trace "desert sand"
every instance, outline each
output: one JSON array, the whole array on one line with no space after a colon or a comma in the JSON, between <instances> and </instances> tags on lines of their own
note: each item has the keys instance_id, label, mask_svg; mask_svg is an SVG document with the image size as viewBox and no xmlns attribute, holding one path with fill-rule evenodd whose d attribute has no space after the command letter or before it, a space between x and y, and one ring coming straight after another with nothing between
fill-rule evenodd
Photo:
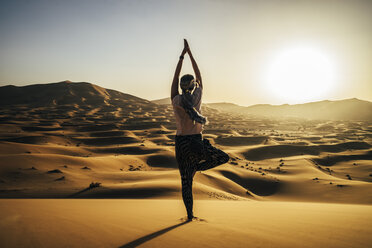
<instances>
[{"instance_id":1,"label":"desert sand","mask_svg":"<svg viewBox=\"0 0 372 248\"><path fill-rule=\"evenodd\" d=\"M241 114L204 106L202 110L212 124L205 127L204 134L214 145L227 152L231 158L230 162L211 170L196 174L193 185L195 214L206 221L197 221L181 225L185 212L182 201L180 178L174 154L175 119L170 104L159 104L87 83L65 82L23 87L1 86L0 137L0 199L0 247L133 247L138 244L147 247L191 247L315 247L366 247L371 243L372 189L372 122L363 120L312 120L297 118L273 118L248 114Z\"/></svg>"},{"instance_id":2,"label":"desert sand","mask_svg":"<svg viewBox=\"0 0 372 248\"><path fill-rule=\"evenodd\" d=\"M2 199L0 203L0 226L2 230L0 236L2 247L148 247L368 247L371 241L372 222L372 207L365 205L264 201L239 201L199 200L195 206L196 212L203 218L198 221L186 222L181 219L184 209L180 200L78 199Z\"/></svg>"}]
</instances>

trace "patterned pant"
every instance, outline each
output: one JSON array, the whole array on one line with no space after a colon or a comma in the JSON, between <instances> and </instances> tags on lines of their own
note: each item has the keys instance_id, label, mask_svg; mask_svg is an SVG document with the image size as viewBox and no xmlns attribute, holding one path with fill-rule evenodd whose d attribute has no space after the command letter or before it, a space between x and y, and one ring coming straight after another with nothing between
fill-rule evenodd
<instances>
[{"instance_id":1,"label":"patterned pant","mask_svg":"<svg viewBox=\"0 0 372 248\"><path fill-rule=\"evenodd\" d=\"M193 205L192 184L194 175L196 171L202 171L210 169L225 163L229 161L229 156L224 152L212 146L207 139L203 139L201 134L197 134L193 135L177 135L175 139L176 157L178 164L181 177L182 185L182 195L189 219L193 218Z\"/></svg>"}]
</instances>

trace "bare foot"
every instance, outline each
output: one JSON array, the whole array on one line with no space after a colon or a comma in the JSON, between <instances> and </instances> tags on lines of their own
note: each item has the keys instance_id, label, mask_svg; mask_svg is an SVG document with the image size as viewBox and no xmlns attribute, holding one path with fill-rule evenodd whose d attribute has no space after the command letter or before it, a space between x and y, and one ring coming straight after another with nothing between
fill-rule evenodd
<instances>
[{"instance_id":1,"label":"bare foot","mask_svg":"<svg viewBox=\"0 0 372 248\"><path fill-rule=\"evenodd\" d=\"M194 217L189 221L193 221L204 222L208 222L206 220L198 217Z\"/></svg>"},{"instance_id":2,"label":"bare foot","mask_svg":"<svg viewBox=\"0 0 372 248\"><path fill-rule=\"evenodd\" d=\"M202 218L196 217L194 215L194 217L190 219L187 217L181 218L180 221L185 222L193 222L191 221L195 222L197 221L198 222L208 222L204 219L200 219Z\"/></svg>"}]
</instances>

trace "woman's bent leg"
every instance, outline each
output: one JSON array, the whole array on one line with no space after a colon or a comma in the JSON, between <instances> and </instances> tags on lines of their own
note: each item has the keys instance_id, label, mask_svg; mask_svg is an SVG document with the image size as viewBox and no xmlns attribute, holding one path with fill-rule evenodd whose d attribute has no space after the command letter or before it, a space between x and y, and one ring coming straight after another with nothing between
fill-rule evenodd
<instances>
[{"instance_id":1,"label":"woman's bent leg","mask_svg":"<svg viewBox=\"0 0 372 248\"><path fill-rule=\"evenodd\" d=\"M227 154L221 150L214 147L210 144L208 140L204 141L206 148L206 161L202 162L197 165L197 169L198 171L202 171L210 169L228 162L230 158L228 154Z\"/></svg>"}]
</instances>

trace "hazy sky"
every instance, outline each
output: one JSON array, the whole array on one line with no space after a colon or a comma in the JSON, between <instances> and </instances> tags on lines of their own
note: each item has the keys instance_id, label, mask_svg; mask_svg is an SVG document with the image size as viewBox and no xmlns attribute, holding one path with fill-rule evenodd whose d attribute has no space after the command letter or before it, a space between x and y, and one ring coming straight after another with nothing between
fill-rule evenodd
<instances>
[{"instance_id":1,"label":"hazy sky","mask_svg":"<svg viewBox=\"0 0 372 248\"><path fill-rule=\"evenodd\" d=\"M323 52L332 62L337 76L331 90L325 95L314 95L310 100L331 99L358 98L372 101L372 1L341 0L329 1L324 0L300 1L200 1L146 1L138 0L128 1L100 0L62 1L0 0L0 85L21 85L56 82L65 80L89 82L151 100L169 96L171 83L175 67L183 45L182 38L187 38L201 70L205 87L204 99L208 102L219 102L224 101L247 105L259 103L269 103L274 104L302 102L309 100L300 98L295 101L287 101L270 93L264 79L270 63L280 51L296 46L307 46ZM182 73L191 73L192 69L186 57Z\"/></svg>"}]
</instances>

